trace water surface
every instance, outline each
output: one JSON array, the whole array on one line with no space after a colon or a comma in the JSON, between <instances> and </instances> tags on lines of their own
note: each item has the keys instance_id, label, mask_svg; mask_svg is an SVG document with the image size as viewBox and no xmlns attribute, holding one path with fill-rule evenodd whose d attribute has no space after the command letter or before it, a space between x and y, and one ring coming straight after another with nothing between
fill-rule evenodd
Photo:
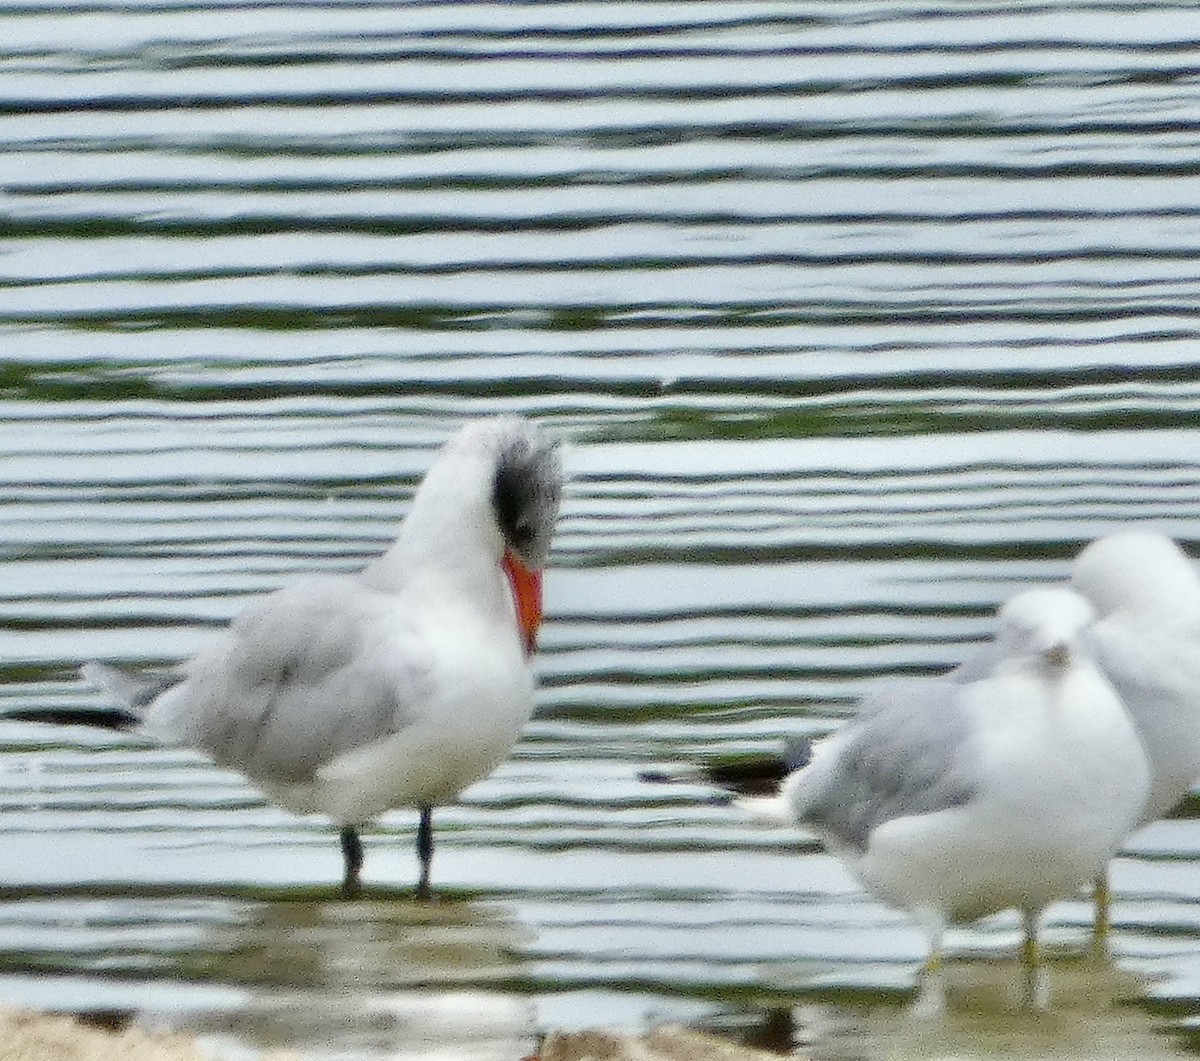
<instances>
[{"instance_id":1,"label":"water surface","mask_svg":"<svg viewBox=\"0 0 1200 1061\"><path fill-rule=\"evenodd\" d=\"M310 571L355 569L387 545L436 446L467 418L507 411L535 416L571 441L571 484L549 573L538 714L509 762L438 816L437 905L412 904L414 816L398 811L367 836L367 900L332 902L341 856L326 822L292 818L196 756L77 729L0 722L0 1001L81 1011L118 1010L243 1046L293 1045L322 1057L522 1057L546 1028L684 1021L749 1039L787 1037L820 1056L1156 1057L1188 1050L1200 1011L1200 832L1190 811L1139 833L1114 868L1116 930L1111 964L1085 961L1090 912L1083 900L1055 906L1049 931L1059 1011L1037 1023L1011 1010L1016 923L1003 917L955 935L955 1013L938 1030L908 1028L901 1019L924 944L907 919L865 898L837 863L801 833L753 826L699 785L650 786L639 770L776 748L787 735L826 732L851 706L862 678L944 670L991 632L994 607L1021 581L1059 578L1083 541L1146 520L1199 549L1200 100L1196 88L1200 11L1185 3L689 2L663 3L0 2L0 556L0 709L97 703L74 669L82 658L155 665L184 656L257 595Z\"/></svg>"}]
</instances>

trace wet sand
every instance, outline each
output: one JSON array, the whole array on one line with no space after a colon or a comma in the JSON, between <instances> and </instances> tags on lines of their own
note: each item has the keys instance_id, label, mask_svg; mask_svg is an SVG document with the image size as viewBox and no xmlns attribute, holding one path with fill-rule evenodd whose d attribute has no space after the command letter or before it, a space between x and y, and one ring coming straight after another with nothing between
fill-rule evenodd
<instances>
[{"instance_id":1,"label":"wet sand","mask_svg":"<svg viewBox=\"0 0 1200 1061\"><path fill-rule=\"evenodd\" d=\"M0 1061L205 1061L213 1061L213 1051L204 1049L189 1035L147 1032L133 1027L112 1030L87 1024L72 1016L21 1011L0 1011ZM638 1038L600 1030L549 1034L536 1061L768 1061L776 1055L735 1045L725 1040L680 1028L665 1027ZM286 1053L261 1054L261 1061L299 1061L297 1055Z\"/></svg>"},{"instance_id":2,"label":"wet sand","mask_svg":"<svg viewBox=\"0 0 1200 1061\"><path fill-rule=\"evenodd\" d=\"M19 1011L0 1011L0 1061L163 1061L212 1061L211 1054L203 1052L191 1037L177 1034L155 1034L131 1027L114 1031L88 1025L70 1016Z\"/></svg>"}]
</instances>

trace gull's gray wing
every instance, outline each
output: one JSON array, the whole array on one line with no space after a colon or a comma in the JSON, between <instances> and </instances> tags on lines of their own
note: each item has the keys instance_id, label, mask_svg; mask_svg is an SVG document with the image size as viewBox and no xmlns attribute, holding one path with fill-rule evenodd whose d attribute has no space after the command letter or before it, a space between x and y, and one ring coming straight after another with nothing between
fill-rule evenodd
<instances>
[{"instance_id":1,"label":"gull's gray wing","mask_svg":"<svg viewBox=\"0 0 1200 1061\"><path fill-rule=\"evenodd\" d=\"M971 722L963 707L963 685L945 678L903 679L882 685L864 697L858 713L805 770L812 780L802 782L796 793L796 811L800 819L852 849L865 850L872 830L891 819L947 809L968 802L976 791L977 754L973 745Z\"/></svg>"},{"instance_id":2,"label":"gull's gray wing","mask_svg":"<svg viewBox=\"0 0 1200 1061\"><path fill-rule=\"evenodd\" d=\"M150 709L145 728L149 734L203 750L217 762L265 782L290 783L310 778L318 768L343 753L395 732L408 721L415 705L428 695L429 677L417 626L406 629L394 600L366 587L356 576L328 576L280 590L236 619L216 645L184 664L184 680L164 693Z\"/></svg>"},{"instance_id":3,"label":"gull's gray wing","mask_svg":"<svg viewBox=\"0 0 1200 1061\"><path fill-rule=\"evenodd\" d=\"M947 679L962 684L980 680L991 676L1000 662L1004 659L1004 653L994 640L990 640L975 647L959 665L943 676Z\"/></svg>"}]
</instances>

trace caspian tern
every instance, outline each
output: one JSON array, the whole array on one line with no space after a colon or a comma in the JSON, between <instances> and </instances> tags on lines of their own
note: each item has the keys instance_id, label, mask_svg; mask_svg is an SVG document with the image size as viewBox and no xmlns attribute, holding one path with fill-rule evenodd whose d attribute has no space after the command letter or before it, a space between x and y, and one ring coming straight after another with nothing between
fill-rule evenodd
<instances>
[{"instance_id":1,"label":"caspian tern","mask_svg":"<svg viewBox=\"0 0 1200 1061\"><path fill-rule=\"evenodd\" d=\"M1115 691L1083 646L1094 613L1083 596L1063 587L1030 589L1010 599L998 612L998 632L986 666L980 659L975 675L892 680L864 698L859 713L812 750L811 761L785 779L778 797L740 801L756 816L797 821L813 829L876 898L912 913L927 933L931 947L915 1010L928 1015L945 1008L940 946L948 924L1015 907L1024 921L1025 1002L1036 1009L1048 1001L1036 936L1042 912L1051 901L1073 895L1115 852L1141 813L1149 784L1149 766L1133 725Z\"/></svg>"},{"instance_id":2,"label":"caspian tern","mask_svg":"<svg viewBox=\"0 0 1200 1061\"><path fill-rule=\"evenodd\" d=\"M320 812L340 825L344 863L343 894L357 895L363 855L358 829L392 807L415 807L421 812L416 843L421 867L417 895L429 896L433 809L492 772L511 750L533 709L535 681L530 664L542 615L541 570L546 563L563 487L560 448L539 429L520 419L487 419L468 424L444 447L417 492L396 541L387 552L358 573L320 575L274 592L234 620L215 642L166 674L134 676L100 664L85 665L84 675L104 686L124 707L117 721L154 741L196 748L221 765L239 772L271 800L296 813Z\"/></svg>"}]
</instances>

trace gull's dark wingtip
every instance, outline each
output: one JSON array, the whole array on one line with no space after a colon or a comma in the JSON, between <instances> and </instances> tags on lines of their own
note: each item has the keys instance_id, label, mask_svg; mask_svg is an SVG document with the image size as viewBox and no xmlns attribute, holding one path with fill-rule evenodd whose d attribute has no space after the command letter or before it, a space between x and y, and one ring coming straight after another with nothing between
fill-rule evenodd
<instances>
[{"instance_id":1,"label":"gull's dark wingtip","mask_svg":"<svg viewBox=\"0 0 1200 1061\"><path fill-rule=\"evenodd\" d=\"M0 713L0 719L54 725L78 725L124 732L135 729L141 722L140 716L130 711L114 708L74 708L70 709L21 709Z\"/></svg>"},{"instance_id":2,"label":"gull's dark wingtip","mask_svg":"<svg viewBox=\"0 0 1200 1061\"><path fill-rule=\"evenodd\" d=\"M640 781L659 784L697 783L713 785L734 796L767 796L776 794L783 780L793 771L808 765L812 757L813 742L807 736L787 739L782 754L772 753L716 758L704 763L683 765L666 768L659 767L640 771L637 776Z\"/></svg>"}]
</instances>

